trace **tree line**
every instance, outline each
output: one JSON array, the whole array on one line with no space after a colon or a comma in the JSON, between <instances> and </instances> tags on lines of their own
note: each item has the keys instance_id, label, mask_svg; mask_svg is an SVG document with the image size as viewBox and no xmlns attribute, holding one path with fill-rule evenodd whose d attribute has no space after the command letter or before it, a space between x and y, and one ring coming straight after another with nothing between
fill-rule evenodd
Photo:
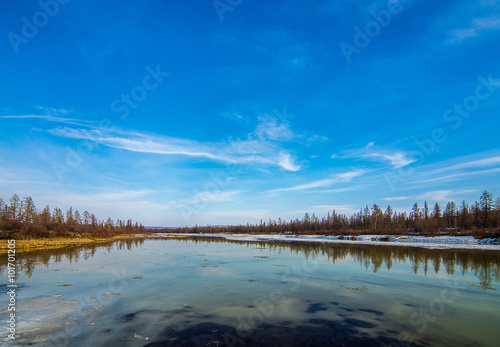
<instances>
[{"instance_id":1,"label":"tree line","mask_svg":"<svg viewBox=\"0 0 500 347\"><path fill-rule=\"evenodd\" d=\"M497 235L500 228L500 198L494 199L493 195L485 190L477 201L470 205L464 200L459 206L453 201L449 201L443 209L437 202L430 207L426 200L421 208L416 202L409 213L395 211L390 205L384 210L375 203L370 209L367 204L366 207L353 215L339 214L334 210L325 217L320 218L313 214L306 213L303 218L287 221L280 219L266 222L261 220L260 224L251 225L251 224L232 226L199 226L156 230L160 232L200 233L309 233L313 234L362 232L364 233L389 234L413 232L423 234L435 234L441 231L453 232L457 233L461 231L473 231L474 236L486 236L490 232L496 230Z\"/></svg>"},{"instance_id":2,"label":"tree line","mask_svg":"<svg viewBox=\"0 0 500 347\"><path fill-rule=\"evenodd\" d=\"M95 237L103 236L107 236L120 233L142 233L146 231L143 225L130 219L128 220L122 220L118 219L115 221L110 218L103 220L96 218L95 214L87 211L81 213L77 210L70 207L65 213L60 208L56 207L52 209L47 205L42 210L37 209L33 200L30 196L20 199L18 195L14 194L10 199L8 204L0 197L0 230L6 233L4 237L8 236L33 237L68 236L73 236L76 234L90 234Z\"/></svg>"}]
</instances>

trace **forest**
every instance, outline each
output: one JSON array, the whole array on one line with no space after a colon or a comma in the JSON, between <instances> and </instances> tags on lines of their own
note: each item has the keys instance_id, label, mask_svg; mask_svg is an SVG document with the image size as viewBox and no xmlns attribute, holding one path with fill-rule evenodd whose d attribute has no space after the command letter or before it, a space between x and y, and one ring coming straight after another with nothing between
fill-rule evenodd
<instances>
[{"instance_id":1,"label":"forest","mask_svg":"<svg viewBox=\"0 0 500 347\"><path fill-rule=\"evenodd\" d=\"M339 214L334 210L325 217L320 218L314 214L306 213L303 218L287 221L281 219L264 221L257 224L222 226L193 226L195 227L149 229L137 222L130 220L97 219L94 213L85 212L81 213L71 207L64 213L60 208L51 209L47 206L40 210L36 208L34 201L30 196L20 199L16 193L11 197L9 203L0 198L0 238L15 237L22 238L63 236L68 237L86 234L93 237L111 236L123 233L143 233L148 231L176 233L283 233L306 234L407 234L434 235L440 233L463 235L472 235L476 237L500 237L500 198L494 199L493 195L485 190L476 202L470 205L465 200L459 205L450 200L443 209L437 202L430 207L425 200L421 208L416 202L409 213L395 211L390 205L384 210L375 203L371 208L367 206L352 215Z\"/></svg>"},{"instance_id":2,"label":"forest","mask_svg":"<svg viewBox=\"0 0 500 347\"><path fill-rule=\"evenodd\" d=\"M464 200L459 206L453 201L449 201L443 209L437 202L431 206L425 200L421 208L416 202L409 213L395 211L390 205L384 210L375 203L371 208L367 207L352 215L339 214L334 210L325 217L320 218L314 214L306 213L303 218L287 221L281 219L264 221L254 225L249 224L233 226L200 226L155 230L159 232L194 233L278 233L309 234L404 234L413 233L423 235L434 235L440 233L463 235L472 235L476 237L500 237L500 198L494 199L493 195L485 190L477 201L470 205Z\"/></svg>"},{"instance_id":3,"label":"forest","mask_svg":"<svg viewBox=\"0 0 500 347\"><path fill-rule=\"evenodd\" d=\"M81 213L71 207L64 213L61 209L56 207L52 211L48 205L41 210L37 209L32 198L28 196L22 199L15 193L10 199L9 204L0 198L0 238L35 238L58 237L77 237L83 234L93 237L109 237L124 233L142 233L146 231L145 227L141 224L130 219L125 221L118 219L114 222L110 217L105 220L98 220L94 214L87 211Z\"/></svg>"}]
</instances>

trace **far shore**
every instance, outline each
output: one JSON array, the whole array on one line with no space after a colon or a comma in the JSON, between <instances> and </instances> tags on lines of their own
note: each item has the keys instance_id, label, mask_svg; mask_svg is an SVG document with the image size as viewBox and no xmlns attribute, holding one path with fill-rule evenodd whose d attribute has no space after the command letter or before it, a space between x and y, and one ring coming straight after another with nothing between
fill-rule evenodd
<instances>
[{"instance_id":1,"label":"far shore","mask_svg":"<svg viewBox=\"0 0 500 347\"><path fill-rule=\"evenodd\" d=\"M213 237L242 241L272 241L342 243L352 244L381 245L434 248L485 249L500 250L500 238L480 238L469 235L453 235L442 233L438 235L401 234L391 235L360 234L356 233L347 235L320 234L316 235L295 233L262 234L246 233L173 233L151 232L149 233L126 233L105 237L93 237L89 235L69 236L63 237L18 239L14 236L10 238L15 240L15 253L38 250L55 249L70 246L77 246L93 244L99 244L113 241L137 239L203 237ZM9 246L8 239L0 239L0 255L8 253Z\"/></svg>"}]
</instances>

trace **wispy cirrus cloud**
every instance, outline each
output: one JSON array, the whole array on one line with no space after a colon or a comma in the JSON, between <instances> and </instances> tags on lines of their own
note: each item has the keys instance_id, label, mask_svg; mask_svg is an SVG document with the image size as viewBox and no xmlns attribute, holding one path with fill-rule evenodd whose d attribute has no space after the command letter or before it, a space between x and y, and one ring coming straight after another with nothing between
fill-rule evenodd
<instances>
[{"instance_id":1,"label":"wispy cirrus cloud","mask_svg":"<svg viewBox=\"0 0 500 347\"><path fill-rule=\"evenodd\" d=\"M417 196L418 199L434 201L449 201L453 200L453 196L456 196L463 197L464 194L477 192L475 191L478 191L474 189L471 189L467 190L441 190L431 191L421 194Z\"/></svg>"},{"instance_id":2,"label":"wispy cirrus cloud","mask_svg":"<svg viewBox=\"0 0 500 347\"><path fill-rule=\"evenodd\" d=\"M458 29L453 29L448 31L449 38L448 43L456 44L461 43L470 38L476 37L483 32L496 30L500 30L500 16L489 16L477 18L472 19L470 23L467 27Z\"/></svg>"},{"instance_id":3,"label":"wispy cirrus cloud","mask_svg":"<svg viewBox=\"0 0 500 347\"><path fill-rule=\"evenodd\" d=\"M331 187L333 184L345 182L350 182L354 178L362 175L367 171L363 170L356 170L338 174L330 178L315 181L291 187L274 189L267 191L267 193L272 193L290 191L308 190L310 189Z\"/></svg>"},{"instance_id":4,"label":"wispy cirrus cloud","mask_svg":"<svg viewBox=\"0 0 500 347\"><path fill-rule=\"evenodd\" d=\"M317 206L313 206L309 209L312 211L320 211L325 212L334 210L338 212L338 211L345 212L352 211L356 209L355 206L349 205L315 205Z\"/></svg>"},{"instance_id":5,"label":"wispy cirrus cloud","mask_svg":"<svg viewBox=\"0 0 500 347\"><path fill-rule=\"evenodd\" d=\"M279 167L288 171L299 171L301 167L292 153L280 144L303 137L294 133L286 119L281 119L274 115L266 114L258 117L258 123L254 131L250 133L243 139L234 140L231 138L225 141L217 142L200 142L192 140L166 136L152 135L136 132L119 130L115 128L103 131L98 128L99 122L61 116L75 112L62 109L47 108L37 107L46 113L42 114L6 115L0 117L6 119L39 119L47 121L79 126L80 128L66 126L48 130L49 133L55 136L89 141L113 148L135 152L165 155L177 155L203 158L214 161L232 164L239 164L258 165Z\"/></svg>"},{"instance_id":6,"label":"wispy cirrus cloud","mask_svg":"<svg viewBox=\"0 0 500 347\"><path fill-rule=\"evenodd\" d=\"M204 158L210 160L231 164L251 164L280 167L289 171L298 171L301 166L294 163L292 155L274 145L251 139L216 143L205 143L186 139L137 133L117 132L107 132L91 131L84 129L76 129L66 127L48 130L50 134L57 136L76 139L93 141L108 147L135 152L165 155L177 155Z\"/></svg>"},{"instance_id":7,"label":"wispy cirrus cloud","mask_svg":"<svg viewBox=\"0 0 500 347\"><path fill-rule=\"evenodd\" d=\"M293 132L289 129L288 125L284 125L275 120L261 119L261 121L254 132L249 134L246 139L230 140L215 143L209 142L200 142L192 140L173 137L146 134L135 132L120 131L115 129L104 132L96 129L89 130L80 128L63 127L47 130L51 135L68 138L91 141L108 147L135 152L165 155L177 155L203 158L214 161L230 164L239 164L258 165L279 167L288 171L298 171L301 167L291 153L280 145L280 142L286 142L294 137Z\"/></svg>"},{"instance_id":8,"label":"wispy cirrus cloud","mask_svg":"<svg viewBox=\"0 0 500 347\"><path fill-rule=\"evenodd\" d=\"M1 115L0 119L38 119L47 121L52 122L68 124L80 126L87 126L96 125L100 122L96 121L85 120L74 118L70 118L66 116L74 112L64 109L60 109L41 107L36 107L44 112L44 114L28 114L14 115L16 114Z\"/></svg>"},{"instance_id":9,"label":"wispy cirrus cloud","mask_svg":"<svg viewBox=\"0 0 500 347\"><path fill-rule=\"evenodd\" d=\"M394 167L395 169L406 166L416 161L416 159L411 157L409 152L403 150L395 149L390 149L381 147L374 144L374 142L369 142L368 145L363 148L351 150L347 150L343 151L340 155L332 155L332 158L345 158L366 159L377 162L388 163Z\"/></svg>"},{"instance_id":10,"label":"wispy cirrus cloud","mask_svg":"<svg viewBox=\"0 0 500 347\"><path fill-rule=\"evenodd\" d=\"M228 191L224 191L204 192L200 192L194 195L192 199L183 201L185 203L189 203L201 201L212 202L224 202L233 200L236 196L242 192L241 190L232 190Z\"/></svg>"},{"instance_id":11,"label":"wispy cirrus cloud","mask_svg":"<svg viewBox=\"0 0 500 347\"><path fill-rule=\"evenodd\" d=\"M435 172L454 171L466 169L474 169L500 165L500 156L493 156L488 158L468 160L464 162L457 164L445 167L434 171Z\"/></svg>"},{"instance_id":12,"label":"wispy cirrus cloud","mask_svg":"<svg viewBox=\"0 0 500 347\"><path fill-rule=\"evenodd\" d=\"M290 128L289 124L285 122L281 121L276 117L269 115L258 116L259 123L253 134L258 138L271 140L276 141L289 141L295 139L296 135Z\"/></svg>"},{"instance_id":13,"label":"wispy cirrus cloud","mask_svg":"<svg viewBox=\"0 0 500 347\"><path fill-rule=\"evenodd\" d=\"M9 115L7 116L0 116L1 119L39 119L51 122L54 122L68 124L81 126L87 124L96 124L99 122L88 121L71 118L66 118L48 115Z\"/></svg>"},{"instance_id":14,"label":"wispy cirrus cloud","mask_svg":"<svg viewBox=\"0 0 500 347\"><path fill-rule=\"evenodd\" d=\"M479 170L468 172L464 172L455 174L445 175L440 176L421 180L415 183L430 183L435 182L433 183L442 182L440 183L449 182L454 182L462 180L468 178L472 177L488 175L495 174L500 172L500 168L496 168L492 169L484 170Z\"/></svg>"},{"instance_id":15,"label":"wispy cirrus cloud","mask_svg":"<svg viewBox=\"0 0 500 347\"><path fill-rule=\"evenodd\" d=\"M415 176L416 180L415 183L450 182L454 182L473 177L495 174L495 173L500 172L500 155L498 155L498 150L493 152L485 153L477 153L473 155L455 158L441 162L436 163L423 166L420 173Z\"/></svg>"},{"instance_id":16,"label":"wispy cirrus cloud","mask_svg":"<svg viewBox=\"0 0 500 347\"><path fill-rule=\"evenodd\" d=\"M397 197L390 197L382 198L379 200L388 201L400 201L409 199L409 197L405 196L399 196Z\"/></svg>"}]
</instances>

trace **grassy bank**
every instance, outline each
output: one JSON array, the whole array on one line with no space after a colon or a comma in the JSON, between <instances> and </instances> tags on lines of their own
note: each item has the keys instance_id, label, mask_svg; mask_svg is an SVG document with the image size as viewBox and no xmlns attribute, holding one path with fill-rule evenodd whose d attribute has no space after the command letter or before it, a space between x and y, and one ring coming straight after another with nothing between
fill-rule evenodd
<instances>
[{"instance_id":1,"label":"grassy bank","mask_svg":"<svg viewBox=\"0 0 500 347\"><path fill-rule=\"evenodd\" d=\"M75 246L87 244L107 242L117 240L140 238L144 238L155 237L150 234L122 234L109 237L66 237L46 238L16 239L15 244L16 245L15 249L16 253L35 250L52 249L60 248L68 246ZM0 254L6 254L8 251L8 240L3 238L0 242ZM172 235L171 237L176 237Z\"/></svg>"}]
</instances>

